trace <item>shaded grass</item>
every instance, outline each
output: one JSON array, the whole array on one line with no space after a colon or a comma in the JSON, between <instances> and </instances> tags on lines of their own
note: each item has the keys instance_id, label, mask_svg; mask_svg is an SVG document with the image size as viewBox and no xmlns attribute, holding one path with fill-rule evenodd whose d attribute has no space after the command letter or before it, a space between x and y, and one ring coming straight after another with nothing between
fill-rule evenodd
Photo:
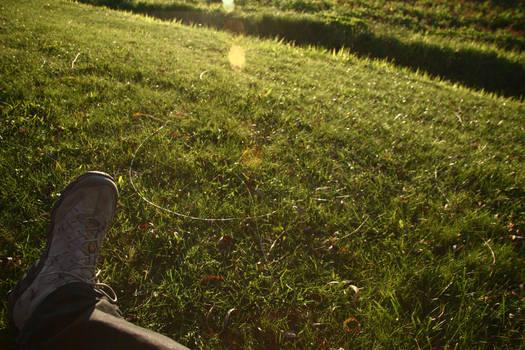
<instances>
[{"instance_id":1,"label":"shaded grass","mask_svg":"<svg viewBox=\"0 0 525 350\"><path fill-rule=\"evenodd\" d=\"M482 2L465 0L461 1L441 0L431 2L427 1L388 1L382 0L362 1L358 0L344 1L292 0L263 0L255 1L237 0L235 4L235 10L249 13L265 11L264 12L292 11L298 14L306 13L314 15L319 19L324 19L336 17L341 19L350 18L359 19L374 27L384 24L388 26L390 31L397 31L402 27L414 32L438 35L461 41L470 41L474 40L481 43L493 44L502 49L509 50L523 51L525 41L522 34L525 29L525 23L523 13L525 3L521 1L486 1ZM221 1L199 0L142 0L140 1L123 1L121 5L144 7L154 5L157 9L161 7L165 10L174 10L178 7L183 7L216 8L221 7ZM105 0L105 4L113 1Z\"/></svg>"},{"instance_id":2,"label":"shaded grass","mask_svg":"<svg viewBox=\"0 0 525 350\"><path fill-rule=\"evenodd\" d=\"M117 179L121 193L120 208L101 255L101 279L115 287L126 318L197 348L347 348L520 347L522 339L523 242L513 236L522 236L524 212L523 103L476 92L434 80L387 63L262 40L153 20L134 15L65 2L9 1L2 6L0 30L0 94L2 122L0 127L1 215L1 290L3 297L41 251L49 209L57 193L74 177L89 169L106 170ZM159 211L143 202L132 189L127 174L137 147L165 122L170 122L139 151L132 176L141 192L172 210L195 215L235 215L244 219L226 223L191 221ZM244 48L248 65L240 72L232 70L226 57L233 44ZM262 163L252 168L241 161L245 150L261 149ZM255 213L277 210L275 215L255 221L247 218ZM4 331L7 325L4 301L0 321ZM349 283L361 288L356 301ZM223 245L225 235L234 239L230 247ZM225 322L230 309L239 309ZM249 188L256 206L247 199ZM74 69L70 65L79 52Z\"/></svg>"},{"instance_id":3,"label":"shaded grass","mask_svg":"<svg viewBox=\"0 0 525 350\"><path fill-rule=\"evenodd\" d=\"M323 17L318 17L301 14L266 12L262 14L246 14L232 15L219 10L193 7L189 4L137 2L106 0L85 0L84 2L107 6L117 9L122 9L152 16L166 20L178 20L186 24L204 25L221 30L225 29L238 34L245 34L268 38L278 37L299 45L314 45L335 50L345 48L360 56L390 60L398 65L424 71L436 76L455 82L459 82L468 86L504 95L522 98L525 91L522 83L525 79L525 66L522 60L511 59L504 51L484 48L475 45L465 46L451 45L441 39L420 37L409 40L397 30L385 30L377 32L363 21L355 17L336 14Z\"/></svg>"}]
</instances>

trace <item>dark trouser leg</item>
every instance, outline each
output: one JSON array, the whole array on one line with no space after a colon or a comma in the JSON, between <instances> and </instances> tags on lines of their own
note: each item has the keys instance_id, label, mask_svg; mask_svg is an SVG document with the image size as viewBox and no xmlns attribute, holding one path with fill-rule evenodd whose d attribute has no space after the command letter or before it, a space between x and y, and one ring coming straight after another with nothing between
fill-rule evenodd
<instances>
[{"instance_id":1,"label":"dark trouser leg","mask_svg":"<svg viewBox=\"0 0 525 350\"><path fill-rule=\"evenodd\" d=\"M108 349L112 350L129 349L186 349L185 347L164 336L149 330L134 325L120 317L120 312L117 307L96 293L90 285L83 283L72 283L61 287L48 296L37 308L25 325L18 338L22 349Z\"/></svg>"}]
</instances>

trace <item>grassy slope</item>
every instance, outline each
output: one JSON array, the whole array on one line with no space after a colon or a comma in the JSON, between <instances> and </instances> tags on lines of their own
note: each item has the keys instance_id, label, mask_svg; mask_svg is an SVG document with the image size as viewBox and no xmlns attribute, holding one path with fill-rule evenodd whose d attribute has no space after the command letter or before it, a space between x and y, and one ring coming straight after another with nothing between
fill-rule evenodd
<instances>
[{"instance_id":1,"label":"grassy slope","mask_svg":"<svg viewBox=\"0 0 525 350\"><path fill-rule=\"evenodd\" d=\"M257 1L237 0L235 4L235 10L243 12L278 11L290 11L313 14L321 18L356 19L361 20L374 29L382 28L391 33L399 30L423 33L427 35L431 34L453 40L492 44L503 49L510 50L523 51L525 40L522 35L525 30L525 18L523 14L525 2L521 1L486 1L482 3L475 0L464 0L460 1L444 0L432 1L422 0L414 1L392 0L345 0L341 1L323 0L261 0ZM198 0L134 0L127 3L144 4L155 4L167 7L181 5L191 7L199 6L203 8L222 8L222 1ZM105 1L111 4L111 0L92 0L101 2ZM113 0L114 4L120 0Z\"/></svg>"},{"instance_id":2,"label":"grassy slope","mask_svg":"<svg viewBox=\"0 0 525 350\"><path fill-rule=\"evenodd\" d=\"M235 12L227 13L223 10L221 1L145 0L80 0L80 2L107 6L164 19L175 19L186 24L192 23L265 38L279 37L302 46L313 45L331 49L344 47L358 56L390 60L399 66L408 67L416 71L423 71L452 82L458 82L468 87L523 99L525 92L522 82L525 78L524 35L523 3L516 3L511 6L503 3L463 1L459 3L448 0L443 0L438 3L422 0L414 2L377 0L373 1L345 1L336 3L324 1L283 0L254 2L236 1Z\"/></svg>"},{"instance_id":3,"label":"grassy slope","mask_svg":"<svg viewBox=\"0 0 525 350\"><path fill-rule=\"evenodd\" d=\"M180 340L191 347L274 347L285 344L301 347L349 347L519 346L524 327L520 322L523 299L523 243L510 237L524 235L524 103L478 94L385 64L258 40L149 20L136 16L71 3L9 0L1 5L0 42L1 77L0 172L4 182L1 197L1 291L4 296L39 253L53 196L72 179L87 169L102 169L120 179L121 205L103 251L101 279L115 287L127 318ZM128 167L139 144L162 124L170 122L138 152L133 178L142 193L174 211L200 216L241 217L277 210L270 218L219 223L186 220L157 210L139 199L127 177ZM226 56L234 43L245 50L247 63L243 72L232 71ZM362 289L355 301L349 283ZM7 326L3 302L1 323ZM253 207L245 183L253 191ZM226 313L233 308L229 322L225 325ZM216 282L206 276L224 277Z\"/></svg>"}]
</instances>

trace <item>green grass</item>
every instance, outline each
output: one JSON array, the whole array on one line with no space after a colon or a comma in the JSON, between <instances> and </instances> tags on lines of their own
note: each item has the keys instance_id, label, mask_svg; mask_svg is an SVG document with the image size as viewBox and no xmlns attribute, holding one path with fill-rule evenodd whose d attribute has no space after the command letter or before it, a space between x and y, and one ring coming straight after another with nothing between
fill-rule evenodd
<instances>
[{"instance_id":1,"label":"green grass","mask_svg":"<svg viewBox=\"0 0 525 350\"><path fill-rule=\"evenodd\" d=\"M127 319L167 335L192 348L520 348L523 341L525 164L524 102L469 89L385 62L311 47L302 47L158 20L65 1L6 1L0 4L0 174L3 180L0 195L0 261L2 305L0 323L7 346L12 335L7 328L6 295L43 248L49 211L58 192L76 176L90 169L104 170L117 178L121 195L117 214L102 251L100 280L114 286ZM243 47L247 63L241 71L231 68L227 55L233 45ZM132 187L128 173L133 158L132 179L142 195L172 212L159 210L143 201ZM191 220L172 213L209 218L240 217L228 222ZM255 219L249 217L274 212L271 216ZM359 288L357 299L350 284Z\"/></svg>"},{"instance_id":2,"label":"green grass","mask_svg":"<svg viewBox=\"0 0 525 350\"><path fill-rule=\"evenodd\" d=\"M243 12L278 11L289 11L312 14L322 18L357 19L364 21L371 27L388 28L389 31L409 31L442 36L450 39L454 39L490 43L504 49L522 51L525 43L523 35L525 30L525 1L484 1L483 3L473 0L453 1L449 0L431 1L375 0L371 1L355 0L338 1L322 0L261 0L257 1L237 0L235 4L235 10ZM222 7L222 1L200 0L90 0L102 3L114 4L119 2L124 5L136 4L153 5L159 5L168 8L218 8Z\"/></svg>"},{"instance_id":3,"label":"green grass","mask_svg":"<svg viewBox=\"0 0 525 350\"><path fill-rule=\"evenodd\" d=\"M522 99L525 94L525 57L523 53L523 33L525 26L523 11L524 4L519 2L512 6L487 2L482 5L466 1L458 3L451 1L434 2L352 1L333 3L318 1L272 1L251 2L237 1L234 12L228 13L224 10L221 2L197 1L149 0L134 1L124 0L81 0L81 2L100 5L147 15L166 20L175 20L185 24L195 24L265 38L280 38L301 46L313 45L335 50L345 49L361 57L385 59L416 71L423 71L437 77L487 91Z\"/></svg>"}]
</instances>

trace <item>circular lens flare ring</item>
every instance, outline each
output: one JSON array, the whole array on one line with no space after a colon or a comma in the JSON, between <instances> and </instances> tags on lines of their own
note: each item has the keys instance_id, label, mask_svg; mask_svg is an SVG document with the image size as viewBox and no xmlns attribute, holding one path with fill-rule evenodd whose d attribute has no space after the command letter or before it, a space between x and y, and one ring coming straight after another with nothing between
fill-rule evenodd
<instances>
[{"instance_id":1,"label":"circular lens flare ring","mask_svg":"<svg viewBox=\"0 0 525 350\"><path fill-rule=\"evenodd\" d=\"M225 217L213 218L199 217L177 212L162 206L149 199L138 189L133 180L134 166L135 161L139 152L144 146L149 141L163 129L169 122L166 123L146 137L141 143L135 151L129 167L129 177L130 183L133 189L138 196L147 203L158 209L173 215L187 219L211 222L218 222L233 221L251 219L256 219L268 217L276 213L276 210L263 214L257 215L256 210L255 202L250 189L244 180L243 182L246 186L253 212L252 216L244 217Z\"/></svg>"}]
</instances>

